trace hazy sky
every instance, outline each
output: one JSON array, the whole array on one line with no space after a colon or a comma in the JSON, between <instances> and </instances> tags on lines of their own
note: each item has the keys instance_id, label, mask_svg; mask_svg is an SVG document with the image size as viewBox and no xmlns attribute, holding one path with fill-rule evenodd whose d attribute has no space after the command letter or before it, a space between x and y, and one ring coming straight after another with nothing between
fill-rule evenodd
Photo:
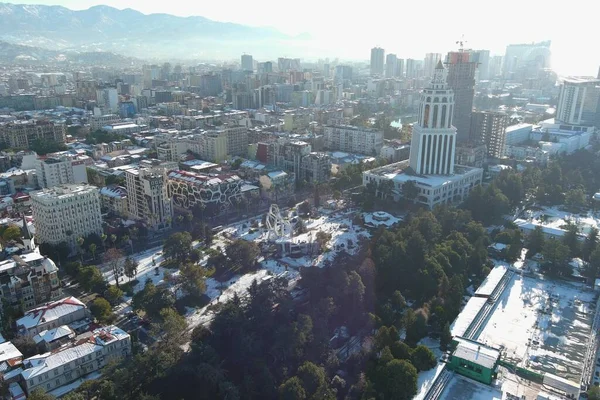
<instances>
[{"instance_id":1,"label":"hazy sky","mask_svg":"<svg viewBox=\"0 0 600 400\"><path fill-rule=\"evenodd\" d=\"M221 1L175 0L165 1L143 0L18 0L11 3L61 5L73 9L85 9L93 5L104 4L119 8L131 8L146 13L165 13L182 16L200 15L211 19L255 26L270 26L289 34L308 33L314 37L319 47L331 49L331 57L368 59L370 47L378 45L402 58L423 58L426 52L444 53L457 47L455 43L464 34L467 47L489 49L493 53L503 55L507 44L552 39L552 65L559 74L596 75L600 64L600 32L598 20L600 2L593 0L572 0L565 2L530 0L507 0L497 1L475 0L385 1L372 3L367 1L311 0L275 2L266 1L258 2L235 0ZM309 57L310 54L287 54L286 56Z\"/></svg>"}]
</instances>

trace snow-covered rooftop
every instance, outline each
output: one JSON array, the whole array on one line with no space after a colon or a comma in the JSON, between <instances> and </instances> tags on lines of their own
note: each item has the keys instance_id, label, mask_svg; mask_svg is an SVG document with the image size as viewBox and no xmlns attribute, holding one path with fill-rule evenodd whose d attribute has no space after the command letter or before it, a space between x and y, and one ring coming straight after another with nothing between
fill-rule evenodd
<instances>
[{"instance_id":1,"label":"snow-covered rooftop","mask_svg":"<svg viewBox=\"0 0 600 400\"><path fill-rule=\"evenodd\" d=\"M453 354L453 356L475 363L491 370L495 365L500 356L499 350L481 344L473 341L458 337L453 338L458 342L457 346Z\"/></svg>"},{"instance_id":2,"label":"snow-covered rooftop","mask_svg":"<svg viewBox=\"0 0 600 400\"><path fill-rule=\"evenodd\" d=\"M75 336L73 330L66 325L61 326L50 330L45 330L34 336L33 339L36 344L42 342L50 343L51 342L62 338L71 335Z\"/></svg>"},{"instance_id":3,"label":"snow-covered rooftop","mask_svg":"<svg viewBox=\"0 0 600 400\"><path fill-rule=\"evenodd\" d=\"M87 341L81 342L70 347L61 348L56 352L51 352L31 357L24 361L25 370L21 374L24 379L29 379L48 372L57 367L92 354L97 351L100 351L106 345L124 339L130 336L125 332L116 326L110 326L96 329Z\"/></svg>"},{"instance_id":4,"label":"snow-covered rooftop","mask_svg":"<svg viewBox=\"0 0 600 400\"><path fill-rule=\"evenodd\" d=\"M5 342L1 344L0 345L0 362L2 362L17 358L21 358L22 357L22 353L9 341L10 342Z\"/></svg>"},{"instance_id":5,"label":"snow-covered rooftop","mask_svg":"<svg viewBox=\"0 0 600 400\"><path fill-rule=\"evenodd\" d=\"M68 297L57 301L48 303L42 306L27 311L23 317L17 320L17 327L22 327L28 330L42 323L46 323L50 321L59 319L61 317L75 312L86 307L81 301L74 297Z\"/></svg>"}]
</instances>

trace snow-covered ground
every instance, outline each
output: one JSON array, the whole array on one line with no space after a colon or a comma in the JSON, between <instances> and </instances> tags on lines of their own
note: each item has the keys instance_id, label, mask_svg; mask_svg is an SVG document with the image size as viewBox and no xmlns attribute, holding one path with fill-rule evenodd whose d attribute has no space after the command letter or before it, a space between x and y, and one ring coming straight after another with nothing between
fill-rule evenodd
<instances>
[{"instance_id":1,"label":"snow-covered ground","mask_svg":"<svg viewBox=\"0 0 600 400\"><path fill-rule=\"evenodd\" d=\"M530 277L516 275L497 302L496 307L477 340L497 348L503 347L504 358L519 366L539 372L549 372L574 381L579 381L583 365L583 360L587 346L595 307L593 303L594 293L583 285L569 282L542 280Z\"/></svg>"},{"instance_id":2,"label":"snow-covered ground","mask_svg":"<svg viewBox=\"0 0 600 400\"><path fill-rule=\"evenodd\" d=\"M163 260L162 251L162 246L139 253L137 253L131 256L134 260L138 262L138 268L136 278L139 282L134 288L135 293L136 292L142 289L147 279L151 279L157 285L163 278L164 268L159 268L159 275L155 275L155 267L160 265ZM103 273L105 280L111 285L115 285L115 278L112 270L105 268L101 268L106 270ZM129 279L123 276L120 279L120 283L127 283ZM155 265L153 265L153 258L155 261Z\"/></svg>"},{"instance_id":3,"label":"snow-covered ground","mask_svg":"<svg viewBox=\"0 0 600 400\"><path fill-rule=\"evenodd\" d=\"M600 230L600 213L591 211L580 214L574 214L567 211L561 210L557 207L545 207L540 210L530 210L526 211L526 219L536 225L540 225L549 228L556 229L560 229L570 222L575 224L578 226L580 233L587 235L593 227Z\"/></svg>"}]
</instances>

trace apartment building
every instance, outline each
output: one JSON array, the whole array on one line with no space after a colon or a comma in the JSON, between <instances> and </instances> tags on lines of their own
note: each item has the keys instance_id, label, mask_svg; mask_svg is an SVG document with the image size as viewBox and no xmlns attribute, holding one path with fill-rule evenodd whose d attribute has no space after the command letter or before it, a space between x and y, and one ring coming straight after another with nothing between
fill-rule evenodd
<instances>
[{"instance_id":1,"label":"apartment building","mask_svg":"<svg viewBox=\"0 0 600 400\"><path fill-rule=\"evenodd\" d=\"M0 262L0 293L3 299L13 306L22 306L26 310L34 307L39 304L59 299L62 294L58 277L58 269L52 260L43 256L37 252L32 252L24 254L15 255L8 259Z\"/></svg>"},{"instance_id":2,"label":"apartment building","mask_svg":"<svg viewBox=\"0 0 600 400\"><path fill-rule=\"evenodd\" d=\"M200 155L202 159L218 163L226 159L228 155L228 143L226 134L224 132L208 131L201 135L200 140Z\"/></svg>"},{"instance_id":3,"label":"apartment building","mask_svg":"<svg viewBox=\"0 0 600 400\"><path fill-rule=\"evenodd\" d=\"M43 305L25 312L24 316L20 318L16 321L16 326L19 334L32 337L45 331L67 325L89 318L90 314L85 304L75 297L67 297L61 299L43 304Z\"/></svg>"},{"instance_id":4,"label":"apartment building","mask_svg":"<svg viewBox=\"0 0 600 400\"><path fill-rule=\"evenodd\" d=\"M93 131L99 130L104 126L117 123L121 121L121 119L118 115L114 114L108 114L104 115L96 115L89 118L90 130Z\"/></svg>"},{"instance_id":5,"label":"apartment building","mask_svg":"<svg viewBox=\"0 0 600 400\"><path fill-rule=\"evenodd\" d=\"M471 131L470 140L478 144L484 144L487 149L487 157L500 158L505 157L506 135L506 130L509 118L506 114L498 112L480 111L472 112L471 127Z\"/></svg>"},{"instance_id":6,"label":"apartment building","mask_svg":"<svg viewBox=\"0 0 600 400\"><path fill-rule=\"evenodd\" d=\"M85 184L67 184L37 191L31 193L32 208L36 229L36 233L41 243L57 244L64 241L74 249L78 237L85 237L93 233L102 234L102 224L99 193L98 188Z\"/></svg>"},{"instance_id":7,"label":"apartment building","mask_svg":"<svg viewBox=\"0 0 600 400\"><path fill-rule=\"evenodd\" d=\"M51 391L101 369L111 361L126 357L131 354L131 336L116 326L109 326L94 330L90 336L76 341L53 352L37 355L24 360L21 375L25 391L29 394L38 388L46 392Z\"/></svg>"},{"instance_id":8,"label":"apartment building","mask_svg":"<svg viewBox=\"0 0 600 400\"><path fill-rule=\"evenodd\" d=\"M125 187L116 185L110 185L100 189L100 193L101 209L103 211L112 212L116 214L124 217L128 215L128 208L127 191Z\"/></svg>"},{"instance_id":9,"label":"apartment building","mask_svg":"<svg viewBox=\"0 0 600 400\"><path fill-rule=\"evenodd\" d=\"M345 152L362 154L375 156L379 154L383 145L383 132L373 129L357 127L346 125L338 126L326 126L324 130L325 138L325 145L329 150L336 151L334 150Z\"/></svg>"},{"instance_id":10,"label":"apartment building","mask_svg":"<svg viewBox=\"0 0 600 400\"><path fill-rule=\"evenodd\" d=\"M52 141L58 143L64 143L66 136L66 126L62 123L58 123L47 120L19 120L0 124L0 141L10 148L19 149L29 149L36 140L47 141Z\"/></svg>"},{"instance_id":11,"label":"apartment building","mask_svg":"<svg viewBox=\"0 0 600 400\"><path fill-rule=\"evenodd\" d=\"M171 225L173 214L172 202L167 192L167 185L166 170L159 167L141 167L138 169L130 169L125 172L126 180L126 186L128 205L128 212L130 216L146 223L149 229L156 230L167 228Z\"/></svg>"},{"instance_id":12,"label":"apartment building","mask_svg":"<svg viewBox=\"0 0 600 400\"><path fill-rule=\"evenodd\" d=\"M49 188L63 184L86 183L88 182L86 166L92 163L92 159L87 156L82 156L64 153L64 154L59 153L54 155L39 157L35 160L35 168L38 181L38 185L42 188Z\"/></svg>"},{"instance_id":13,"label":"apartment building","mask_svg":"<svg viewBox=\"0 0 600 400\"><path fill-rule=\"evenodd\" d=\"M307 182L319 183L328 181L330 177L332 164L329 156L324 153L313 152L302 158L301 171L301 178Z\"/></svg>"},{"instance_id":14,"label":"apartment building","mask_svg":"<svg viewBox=\"0 0 600 400\"><path fill-rule=\"evenodd\" d=\"M312 152L312 148L310 144L304 141L284 139L281 139L268 144L267 155L267 162L294 174L295 177L298 182L322 182L329 178L331 171L331 159L327 154L323 153Z\"/></svg>"}]
</instances>

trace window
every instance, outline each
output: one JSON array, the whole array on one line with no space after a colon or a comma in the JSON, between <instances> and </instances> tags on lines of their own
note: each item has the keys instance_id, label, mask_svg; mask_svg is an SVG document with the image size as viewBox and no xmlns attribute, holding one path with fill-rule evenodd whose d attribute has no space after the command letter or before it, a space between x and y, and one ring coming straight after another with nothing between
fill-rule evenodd
<instances>
[{"instance_id":1,"label":"window","mask_svg":"<svg viewBox=\"0 0 600 400\"><path fill-rule=\"evenodd\" d=\"M56 379L56 381L55 381L57 386L61 385L60 384L60 379Z\"/></svg>"}]
</instances>

